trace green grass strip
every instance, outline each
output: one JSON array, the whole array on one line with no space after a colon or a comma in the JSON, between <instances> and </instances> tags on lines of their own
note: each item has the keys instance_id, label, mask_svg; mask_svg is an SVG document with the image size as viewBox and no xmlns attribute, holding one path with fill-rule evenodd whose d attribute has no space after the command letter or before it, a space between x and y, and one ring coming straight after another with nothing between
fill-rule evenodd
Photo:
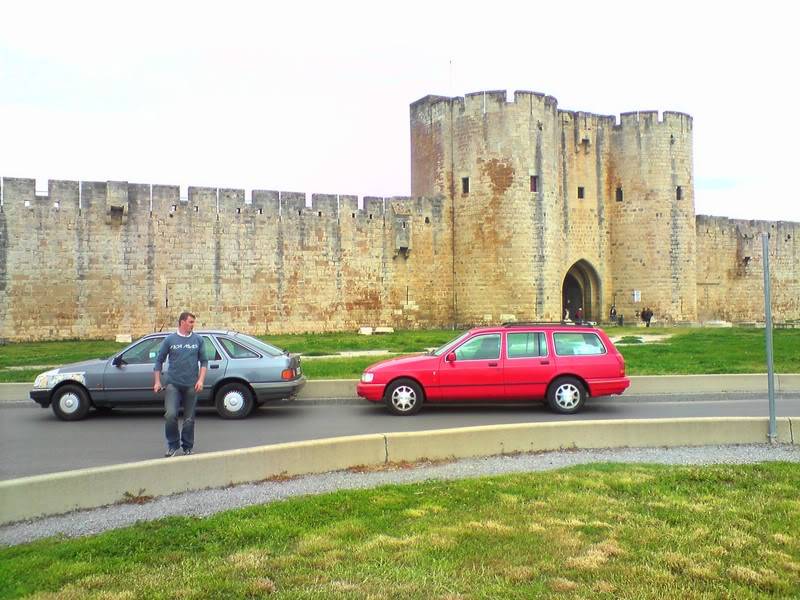
<instances>
[{"instance_id":1,"label":"green grass strip","mask_svg":"<svg viewBox=\"0 0 800 600\"><path fill-rule=\"evenodd\" d=\"M0 550L0 599L40 594L37 598L251 598L269 595L276 598L609 598L800 598L800 464L769 463L754 465L686 466L595 464L555 471L446 482L437 481L307 497L222 513L208 518L170 518L76 540L51 539Z\"/></svg>"},{"instance_id":2,"label":"green grass strip","mask_svg":"<svg viewBox=\"0 0 800 600\"><path fill-rule=\"evenodd\" d=\"M743 328L703 329L633 328L608 328L609 335L631 339L655 335L669 335L664 341L641 343L620 343L618 348L625 358L627 373L633 375L710 374L765 373L766 369L764 330ZM334 354L345 351L380 350L403 354L422 352L425 348L439 346L460 333L447 330L399 331L392 334L365 336L349 333L341 333L263 336L264 340L290 351L315 356ZM16 343L0 345L0 382L29 382L45 368L10 369L9 367L27 367L31 365L59 365L77 361L109 356L124 346L110 341L61 341L57 342ZM312 379L357 379L365 367L378 361L381 357L367 357L306 359L303 363L307 376ZM777 373L800 373L800 329L781 329L773 332L775 367Z\"/></svg>"}]
</instances>

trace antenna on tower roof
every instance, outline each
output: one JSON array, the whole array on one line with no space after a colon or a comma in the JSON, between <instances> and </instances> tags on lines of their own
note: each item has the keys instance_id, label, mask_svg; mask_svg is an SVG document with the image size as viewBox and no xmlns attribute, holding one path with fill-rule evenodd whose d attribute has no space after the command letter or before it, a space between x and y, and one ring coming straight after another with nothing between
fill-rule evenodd
<instances>
[{"instance_id":1,"label":"antenna on tower roof","mask_svg":"<svg viewBox=\"0 0 800 600\"><path fill-rule=\"evenodd\" d=\"M453 68L453 61L451 58L449 61L449 95L453 98L455 95L454 85Z\"/></svg>"}]
</instances>

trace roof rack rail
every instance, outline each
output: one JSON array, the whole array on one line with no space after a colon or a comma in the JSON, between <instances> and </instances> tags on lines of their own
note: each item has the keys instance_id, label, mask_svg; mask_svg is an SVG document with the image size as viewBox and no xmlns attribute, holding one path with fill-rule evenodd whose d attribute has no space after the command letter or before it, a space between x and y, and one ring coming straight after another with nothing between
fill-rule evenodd
<instances>
[{"instance_id":1,"label":"roof rack rail","mask_svg":"<svg viewBox=\"0 0 800 600\"><path fill-rule=\"evenodd\" d=\"M502 323L502 327L522 327L546 325L578 326L582 326L584 327L597 325L592 321L582 320L578 321L566 320L560 321L520 321L506 322Z\"/></svg>"}]
</instances>

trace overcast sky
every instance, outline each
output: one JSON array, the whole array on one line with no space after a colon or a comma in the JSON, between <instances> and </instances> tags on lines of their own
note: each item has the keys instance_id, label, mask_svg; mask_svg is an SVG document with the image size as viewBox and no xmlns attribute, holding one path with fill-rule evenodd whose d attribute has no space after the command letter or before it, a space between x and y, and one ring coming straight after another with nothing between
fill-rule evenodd
<instances>
[{"instance_id":1,"label":"overcast sky","mask_svg":"<svg viewBox=\"0 0 800 600\"><path fill-rule=\"evenodd\" d=\"M635 110L681 111L693 115L696 212L739 218L800 221L796 159L800 133L796 20L780 2L760 1L747 10L732 3L670 2L420 2L340 1L324 3L174 2L44 2L4 2L0 32L0 177L37 177L37 187L45 190L47 178L170 184L189 185L382 196L406 195L410 192L408 104L428 94L455 95L484 90L531 90L556 96L559 108L614 115Z\"/></svg>"}]
</instances>

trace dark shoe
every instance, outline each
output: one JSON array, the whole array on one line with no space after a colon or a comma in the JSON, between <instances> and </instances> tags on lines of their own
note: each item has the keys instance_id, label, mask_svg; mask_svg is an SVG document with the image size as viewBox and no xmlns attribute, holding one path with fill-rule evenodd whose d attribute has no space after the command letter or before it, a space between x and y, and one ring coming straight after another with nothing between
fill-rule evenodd
<instances>
[{"instance_id":1,"label":"dark shoe","mask_svg":"<svg viewBox=\"0 0 800 600\"><path fill-rule=\"evenodd\" d=\"M188 449L183 449L183 454L186 455L191 455L192 453L192 449L190 448Z\"/></svg>"},{"instance_id":2,"label":"dark shoe","mask_svg":"<svg viewBox=\"0 0 800 600\"><path fill-rule=\"evenodd\" d=\"M168 448L164 456L167 458L172 457L174 456L178 449L176 448Z\"/></svg>"}]
</instances>

